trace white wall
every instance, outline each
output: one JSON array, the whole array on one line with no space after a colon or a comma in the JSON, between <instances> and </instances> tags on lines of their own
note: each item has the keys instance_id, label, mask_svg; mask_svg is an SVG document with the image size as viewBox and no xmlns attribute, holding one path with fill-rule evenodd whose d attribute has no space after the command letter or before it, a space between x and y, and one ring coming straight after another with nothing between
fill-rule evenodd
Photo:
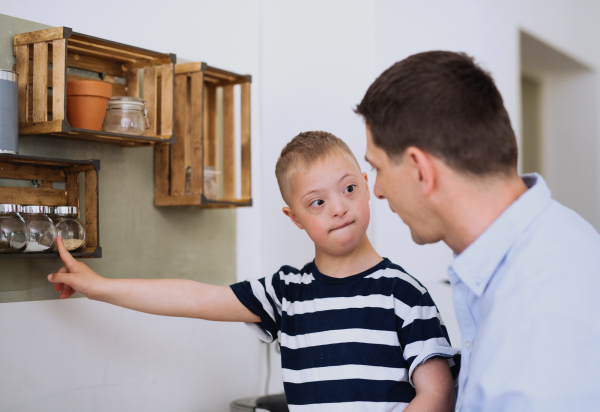
<instances>
[{"instance_id":1,"label":"white wall","mask_svg":"<svg viewBox=\"0 0 600 412\"><path fill-rule=\"evenodd\" d=\"M188 60L205 61L214 66L253 75L253 190L255 207L238 211L238 277L242 279L273 272L283 264L301 265L312 259L312 246L305 235L286 221L273 171L279 151L297 132L320 129L330 131L346 140L361 160L364 155L364 127L352 110L376 76L394 62L416 52L434 49L465 50L493 74L503 95L516 132L520 134L520 93L519 30L523 29L585 63L596 72L600 66L598 50L600 3L589 0L518 1L436 0L426 2L379 0L279 2L275 1L148 1L134 5L112 0L96 3L54 0L51 7L45 2L25 0L1 5L0 13L57 26L65 25L83 33L159 51L172 52ZM264 375L264 348L240 325L153 317L78 299L65 302L56 301L0 305L0 365L0 411L146 410L223 411L232 398L262 393ZM372 200L372 223L369 233L380 253L399 263L429 287L448 325L455 346L460 342L453 314L449 287L441 284L452 256L448 248L441 244L421 247L414 245L404 224L388 210L387 203ZM270 391L280 391L279 372L275 368ZM577 199L575 204L586 205L587 199Z\"/></svg>"}]
</instances>

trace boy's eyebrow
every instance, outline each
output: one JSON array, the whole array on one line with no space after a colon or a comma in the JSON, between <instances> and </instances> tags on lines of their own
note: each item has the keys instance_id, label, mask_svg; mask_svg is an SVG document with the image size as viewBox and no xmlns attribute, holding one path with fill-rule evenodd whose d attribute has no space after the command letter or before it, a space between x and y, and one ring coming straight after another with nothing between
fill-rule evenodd
<instances>
[{"instance_id":1,"label":"boy's eyebrow","mask_svg":"<svg viewBox=\"0 0 600 412\"><path fill-rule=\"evenodd\" d=\"M323 189L322 188L318 188L308 192L301 196L301 199L303 199L309 195L315 192L318 192ZM345 173L338 181L338 183L350 176L352 176L352 173Z\"/></svg>"}]
</instances>

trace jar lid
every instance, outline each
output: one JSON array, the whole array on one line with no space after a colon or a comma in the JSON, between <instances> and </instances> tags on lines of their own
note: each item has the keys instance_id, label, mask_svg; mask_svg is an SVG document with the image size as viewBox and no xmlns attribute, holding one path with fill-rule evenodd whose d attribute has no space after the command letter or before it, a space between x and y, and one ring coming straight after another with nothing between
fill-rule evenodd
<instances>
[{"instance_id":1,"label":"jar lid","mask_svg":"<svg viewBox=\"0 0 600 412\"><path fill-rule=\"evenodd\" d=\"M17 82L18 78L18 74L15 72L10 71L6 70L0 70L0 80L8 80L13 82Z\"/></svg>"},{"instance_id":2,"label":"jar lid","mask_svg":"<svg viewBox=\"0 0 600 412\"><path fill-rule=\"evenodd\" d=\"M22 207L22 212L25 213L41 214L42 213L49 213L50 208L48 206L28 205Z\"/></svg>"},{"instance_id":3,"label":"jar lid","mask_svg":"<svg viewBox=\"0 0 600 412\"><path fill-rule=\"evenodd\" d=\"M6 213L15 212L19 212L21 208L20 209L20 205L14 204L0 204L0 213Z\"/></svg>"},{"instance_id":4,"label":"jar lid","mask_svg":"<svg viewBox=\"0 0 600 412\"><path fill-rule=\"evenodd\" d=\"M73 206L56 206L58 207L54 207L54 214L59 215L68 215L77 214L77 207Z\"/></svg>"},{"instance_id":5,"label":"jar lid","mask_svg":"<svg viewBox=\"0 0 600 412\"><path fill-rule=\"evenodd\" d=\"M107 110L115 109L130 110L134 110L143 111L145 108L145 101L140 98L128 96L116 96L111 98L107 106Z\"/></svg>"}]
</instances>

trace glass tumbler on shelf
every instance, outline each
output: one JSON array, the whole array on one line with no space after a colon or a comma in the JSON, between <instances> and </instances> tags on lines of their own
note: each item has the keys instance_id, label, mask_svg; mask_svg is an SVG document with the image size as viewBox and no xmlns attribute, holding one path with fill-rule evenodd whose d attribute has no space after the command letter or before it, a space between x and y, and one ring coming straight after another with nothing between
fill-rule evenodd
<instances>
[{"instance_id":1,"label":"glass tumbler on shelf","mask_svg":"<svg viewBox=\"0 0 600 412\"><path fill-rule=\"evenodd\" d=\"M51 217L56 227L57 235L61 237L66 249L71 252L74 252L79 250L85 246L86 238L86 234L84 225L78 217L78 208L74 206L58 206L53 209ZM56 244L52 249L57 250Z\"/></svg>"},{"instance_id":2,"label":"glass tumbler on shelf","mask_svg":"<svg viewBox=\"0 0 600 412\"><path fill-rule=\"evenodd\" d=\"M22 216L26 222L29 233L27 242L27 246L23 253L33 253L50 251L55 242L57 231L54 223L48 215L51 209L47 206L38 206L28 205L22 207Z\"/></svg>"},{"instance_id":3,"label":"glass tumbler on shelf","mask_svg":"<svg viewBox=\"0 0 600 412\"><path fill-rule=\"evenodd\" d=\"M28 231L26 223L19 214L21 207L15 204L0 204L0 253L19 253L24 251L27 245Z\"/></svg>"},{"instance_id":4,"label":"glass tumbler on shelf","mask_svg":"<svg viewBox=\"0 0 600 412\"><path fill-rule=\"evenodd\" d=\"M145 130L149 128L149 123L147 117L147 111L144 100L140 98L127 96L115 96L109 101L104 119L103 130L110 132L137 135L141 135Z\"/></svg>"}]
</instances>

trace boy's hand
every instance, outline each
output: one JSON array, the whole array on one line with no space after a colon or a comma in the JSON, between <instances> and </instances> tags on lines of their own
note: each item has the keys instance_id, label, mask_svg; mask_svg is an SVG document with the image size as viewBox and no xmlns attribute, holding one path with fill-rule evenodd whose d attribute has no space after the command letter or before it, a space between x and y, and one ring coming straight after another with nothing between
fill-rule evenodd
<instances>
[{"instance_id":1,"label":"boy's hand","mask_svg":"<svg viewBox=\"0 0 600 412\"><path fill-rule=\"evenodd\" d=\"M54 284L54 291L60 291L60 298L64 299L72 296L75 292L79 292L90 298L93 289L92 287L95 282L103 278L95 273L85 264L74 259L64 245L61 237L57 237L56 242L59 254L65 266L60 268L58 272L48 275L48 280Z\"/></svg>"}]
</instances>

